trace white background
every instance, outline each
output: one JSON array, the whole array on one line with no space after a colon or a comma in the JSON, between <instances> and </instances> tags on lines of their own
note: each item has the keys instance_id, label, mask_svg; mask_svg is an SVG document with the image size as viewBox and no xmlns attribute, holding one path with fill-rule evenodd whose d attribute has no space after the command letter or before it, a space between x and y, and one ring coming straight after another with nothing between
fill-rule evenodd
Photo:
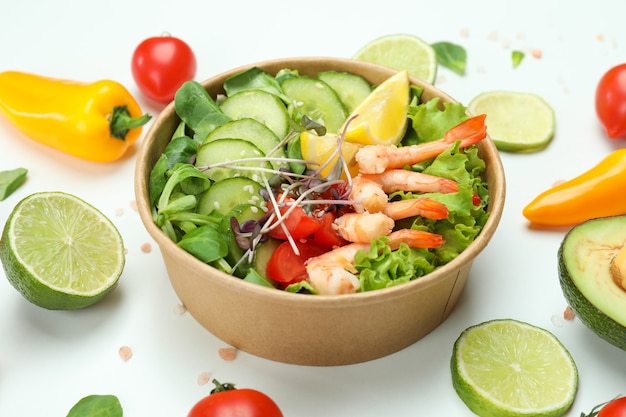
<instances>
[{"instance_id":1,"label":"white background","mask_svg":"<svg viewBox=\"0 0 626 417\"><path fill-rule=\"evenodd\" d=\"M359 365L317 368L281 364L239 352L234 361L223 361L217 351L226 345L201 328L188 314L177 314L178 301L170 285L158 251L132 207L135 154L111 164L88 163L46 148L23 136L5 121L0 119L0 169L28 168L28 181L11 197L0 203L0 221L3 225L16 202L35 191L58 190L73 193L95 205L112 219L124 237L128 251L126 267L118 288L100 304L82 311L64 312L43 310L25 301L2 276L0 280L0 416L63 416L83 396L97 393L118 395L127 417L184 416L195 402L210 392L211 384L198 384L198 378L205 372L218 379L267 392L288 416L473 415L453 392L448 364L454 341L466 327L490 319L511 317L543 327L555 333L571 352L580 370L580 388L569 416L575 416L619 394L626 394L626 353L599 339L579 321L562 320L566 306L557 277L557 248L566 230L530 230L520 211L531 199L556 181L574 177L626 142L607 139L594 113L594 89L603 72L626 59L626 32L623 25L626 3L615 1L574 2L570 1L417 1L347 2L320 0L314 2L162 0L89 2L82 0L31 1L3 1L0 13L0 70L21 70L54 77L90 81L107 78L121 82L136 96L145 111L157 114L160 108L142 98L131 77L130 58L137 43L166 31L187 41L198 56L198 81L239 65L271 58L306 55L348 56L379 35L400 32L415 34L430 42L448 40L465 46L469 56L465 77L440 68L436 85L463 103L484 91L500 89L538 93L556 110L557 132L549 148L534 154L502 154L508 182L506 207L494 239L475 262L465 292L449 319L424 339L394 355ZM510 55L513 49L527 52L523 63L513 70ZM123 344L132 348L133 357L125 363L117 354ZM152 243L151 253L141 252L143 243ZM531 56L531 50L541 51L541 58Z\"/></svg>"}]
</instances>

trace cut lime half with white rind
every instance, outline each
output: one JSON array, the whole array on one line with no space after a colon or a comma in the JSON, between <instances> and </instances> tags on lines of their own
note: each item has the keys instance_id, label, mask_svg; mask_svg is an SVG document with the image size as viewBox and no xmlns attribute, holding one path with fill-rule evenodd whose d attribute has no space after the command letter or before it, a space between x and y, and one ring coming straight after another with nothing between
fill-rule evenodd
<instances>
[{"instance_id":1,"label":"cut lime half with white rind","mask_svg":"<svg viewBox=\"0 0 626 417\"><path fill-rule=\"evenodd\" d=\"M470 101L466 109L472 114L486 114L487 132L499 150L507 152L534 152L544 149L553 138L556 126L555 113L551 106L539 95L532 93L496 90L479 94Z\"/></svg>"},{"instance_id":2,"label":"cut lime half with white rind","mask_svg":"<svg viewBox=\"0 0 626 417\"><path fill-rule=\"evenodd\" d=\"M482 417L558 417L564 415L574 401L578 386L578 371L573 359L562 343L551 333L544 329L522 322L510 319L502 319L489 321L470 327L463 332L455 342L451 362L452 382L457 393L470 410Z\"/></svg>"},{"instance_id":3,"label":"cut lime half with white rind","mask_svg":"<svg viewBox=\"0 0 626 417\"><path fill-rule=\"evenodd\" d=\"M39 192L26 197L15 206L6 223L0 241L0 258L9 281L27 300L43 308L68 310L86 307L100 300L114 288L122 273L125 262L124 245L120 234L114 225L103 213L76 196L61 192Z\"/></svg>"},{"instance_id":4,"label":"cut lime half with white rind","mask_svg":"<svg viewBox=\"0 0 626 417\"><path fill-rule=\"evenodd\" d=\"M435 50L430 44L415 35L401 33L395 34L384 35L369 42L365 45L353 55L353 59L378 64L397 70L407 70L410 75L418 78L430 84L435 82L437 72L438 64Z\"/></svg>"}]
</instances>

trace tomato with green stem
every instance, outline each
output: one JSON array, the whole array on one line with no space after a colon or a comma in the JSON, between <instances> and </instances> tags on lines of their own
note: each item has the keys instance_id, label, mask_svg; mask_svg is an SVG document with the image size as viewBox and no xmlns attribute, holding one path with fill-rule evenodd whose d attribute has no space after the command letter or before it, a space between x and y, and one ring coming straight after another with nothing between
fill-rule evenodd
<instances>
[{"instance_id":1,"label":"tomato with green stem","mask_svg":"<svg viewBox=\"0 0 626 417\"><path fill-rule=\"evenodd\" d=\"M603 75L598 84L596 90L595 102L596 112L609 138L626 138L626 63L615 66L610 69Z\"/></svg>"},{"instance_id":2,"label":"tomato with green stem","mask_svg":"<svg viewBox=\"0 0 626 417\"><path fill-rule=\"evenodd\" d=\"M158 102L167 103L173 100L176 92L184 82L191 80L195 77L197 68L197 61L194 53L189 44L178 38L165 34L161 36L147 38L137 46L132 56L131 67L133 77L140 91L147 97Z\"/></svg>"},{"instance_id":3,"label":"tomato with green stem","mask_svg":"<svg viewBox=\"0 0 626 417\"><path fill-rule=\"evenodd\" d=\"M252 389L237 389L233 383L220 383L214 379L212 382L217 386L211 392L211 394L198 401L192 408L187 417L284 417L278 405L272 399L262 392Z\"/></svg>"}]
</instances>

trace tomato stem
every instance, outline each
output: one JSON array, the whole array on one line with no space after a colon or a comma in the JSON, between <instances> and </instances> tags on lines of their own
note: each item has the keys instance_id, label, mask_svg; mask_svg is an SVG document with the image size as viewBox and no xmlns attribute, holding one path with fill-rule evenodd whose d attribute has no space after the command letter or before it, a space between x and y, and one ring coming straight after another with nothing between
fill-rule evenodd
<instances>
[{"instance_id":1,"label":"tomato stem","mask_svg":"<svg viewBox=\"0 0 626 417\"><path fill-rule=\"evenodd\" d=\"M236 389L235 384L231 383L221 383L215 379L213 379L212 382L215 386L216 387L212 389L210 393L213 394L226 391L234 390Z\"/></svg>"}]
</instances>

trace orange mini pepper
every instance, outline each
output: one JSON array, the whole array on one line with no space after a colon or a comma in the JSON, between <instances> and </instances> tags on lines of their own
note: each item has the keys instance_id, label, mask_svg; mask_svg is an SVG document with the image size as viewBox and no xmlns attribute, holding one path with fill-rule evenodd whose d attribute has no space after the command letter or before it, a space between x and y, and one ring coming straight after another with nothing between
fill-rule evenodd
<instances>
[{"instance_id":1,"label":"orange mini pepper","mask_svg":"<svg viewBox=\"0 0 626 417\"><path fill-rule=\"evenodd\" d=\"M587 220L595 218L626 214L626 149L620 149L613 152L591 169L572 179L559 184L545 191L539 195L523 209L523 215L534 224L552 226L566 226L575 225Z\"/></svg>"},{"instance_id":2,"label":"orange mini pepper","mask_svg":"<svg viewBox=\"0 0 626 417\"><path fill-rule=\"evenodd\" d=\"M99 162L109 162L119 159L137 140L141 132L141 127L151 118L148 114L142 115L140 107L128 91L119 83L109 80L102 80L91 83L85 83L51 78L15 71L0 72L0 112L19 130L25 135L43 144L79 158Z\"/></svg>"}]
</instances>

